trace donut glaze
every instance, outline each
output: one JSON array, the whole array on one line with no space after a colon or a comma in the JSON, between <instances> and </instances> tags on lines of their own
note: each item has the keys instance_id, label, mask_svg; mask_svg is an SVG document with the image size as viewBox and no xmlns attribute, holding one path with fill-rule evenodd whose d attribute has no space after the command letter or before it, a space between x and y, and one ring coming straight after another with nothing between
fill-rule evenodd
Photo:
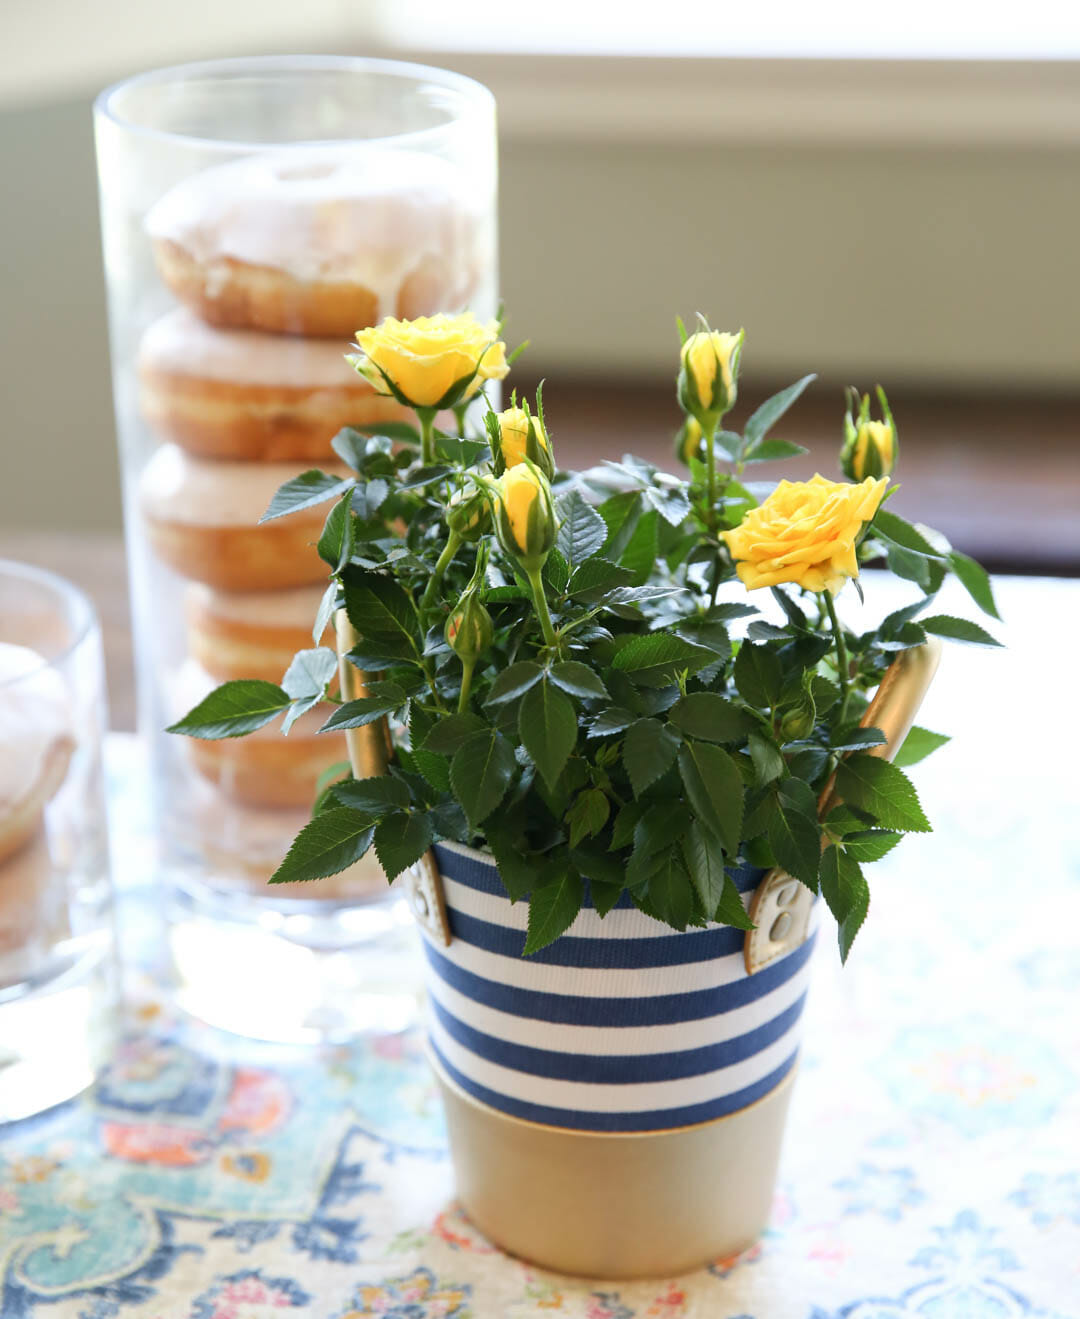
<instances>
[{"instance_id":1,"label":"donut glaze","mask_svg":"<svg viewBox=\"0 0 1080 1319\"><path fill-rule=\"evenodd\" d=\"M330 504L320 504L258 526L278 487L305 469L303 465L280 463L216 462L195 457L170 443L159 448L144 468L139 485L139 501L151 547L155 555L183 576L225 591L270 591L314 583L325 577L327 571L315 547ZM348 472L341 464L323 464L326 471L344 475Z\"/></svg>"},{"instance_id":2,"label":"donut glaze","mask_svg":"<svg viewBox=\"0 0 1080 1319\"><path fill-rule=\"evenodd\" d=\"M155 430L195 454L212 458L275 461L292 459L318 463L331 455L330 441L342 427L405 418L406 410L394 400L378 393L345 362L346 341L265 334L258 331L214 328L183 307L154 322L144 334L137 359L143 415Z\"/></svg>"},{"instance_id":3,"label":"donut glaze","mask_svg":"<svg viewBox=\"0 0 1080 1319\"><path fill-rule=\"evenodd\" d=\"M446 161L421 153L350 144L343 146L281 149L231 161L189 177L166 194L150 211L145 221L162 277L178 298L213 324L319 336L346 336L389 315L411 318L440 310L457 311L467 303L477 283L482 220L455 168Z\"/></svg>"}]
</instances>

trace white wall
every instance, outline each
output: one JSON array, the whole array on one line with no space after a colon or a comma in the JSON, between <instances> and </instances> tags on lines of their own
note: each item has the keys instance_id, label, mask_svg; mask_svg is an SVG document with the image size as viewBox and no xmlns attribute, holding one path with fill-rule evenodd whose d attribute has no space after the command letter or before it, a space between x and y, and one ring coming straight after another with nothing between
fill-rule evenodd
<instances>
[{"instance_id":1,"label":"white wall","mask_svg":"<svg viewBox=\"0 0 1080 1319\"><path fill-rule=\"evenodd\" d=\"M515 338L531 338L530 369L671 376L675 313L707 312L715 324L748 328L746 366L759 379L815 368L839 380L885 377L949 388L1076 390L1080 340L1076 311L1080 209L1080 78L1077 65L832 64L828 62L571 60L458 55L443 61L491 82L502 105L502 284ZM94 89L133 68L119 61L111 70L40 58L38 75L0 93L0 175L6 182L0 225L0 403L0 530L22 525L115 526L119 511L110 417L89 106ZM319 3L312 38L335 30L336 0ZM246 49L235 31L214 53ZM249 50L273 49L272 43L250 39Z\"/></svg>"}]
</instances>

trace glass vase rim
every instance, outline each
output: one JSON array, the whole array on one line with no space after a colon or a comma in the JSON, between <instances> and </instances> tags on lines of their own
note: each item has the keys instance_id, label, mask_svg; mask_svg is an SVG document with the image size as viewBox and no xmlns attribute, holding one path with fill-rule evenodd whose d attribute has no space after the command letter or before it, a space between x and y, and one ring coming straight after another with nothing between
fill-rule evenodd
<instances>
[{"instance_id":1,"label":"glass vase rim","mask_svg":"<svg viewBox=\"0 0 1080 1319\"><path fill-rule=\"evenodd\" d=\"M444 136L455 131L471 115L494 112L495 97L488 87L467 75L423 63L368 56L272 54L193 61L150 69L111 83L98 93L93 103L94 119L107 121L115 127L146 139L188 145L206 151L236 152L241 151L256 152L310 148L355 140L344 138L308 138L291 141L245 141L239 138L203 136L156 127L120 112L117 102L121 94L142 87L244 73L334 72L387 75L440 86L458 95L462 111L446 122L429 127L357 139L368 146L407 147L415 150L436 145Z\"/></svg>"},{"instance_id":2,"label":"glass vase rim","mask_svg":"<svg viewBox=\"0 0 1080 1319\"><path fill-rule=\"evenodd\" d=\"M72 620L72 634L54 654L43 656L41 664L14 677L0 678L0 689L12 688L49 669L59 669L99 627L96 608L86 591L58 573L13 559L0 557L0 583L5 579L15 579L47 589L56 595L65 607L70 608Z\"/></svg>"}]
</instances>

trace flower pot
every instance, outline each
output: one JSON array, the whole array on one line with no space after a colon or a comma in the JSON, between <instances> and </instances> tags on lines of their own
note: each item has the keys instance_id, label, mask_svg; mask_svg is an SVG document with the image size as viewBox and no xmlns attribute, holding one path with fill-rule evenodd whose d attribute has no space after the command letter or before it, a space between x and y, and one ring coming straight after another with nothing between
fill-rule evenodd
<instances>
[{"instance_id":1,"label":"flower pot","mask_svg":"<svg viewBox=\"0 0 1080 1319\"><path fill-rule=\"evenodd\" d=\"M460 1199L477 1226L503 1249L554 1270L611 1279L671 1274L737 1251L755 1240L767 1221L796 1063L813 939L807 932L811 895L798 884L789 899L799 913L777 954L751 975L741 930L716 926L679 933L639 912L626 895L603 920L587 905L565 935L530 958L523 958L527 906L509 902L490 856L443 842L433 849L439 876L412 879L412 898L424 932L430 1006L429 1050L443 1095ZM732 876L748 902L768 876L746 868ZM444 895L449 943L431 918L432 879Z\"/></svg>"}]
</instances>

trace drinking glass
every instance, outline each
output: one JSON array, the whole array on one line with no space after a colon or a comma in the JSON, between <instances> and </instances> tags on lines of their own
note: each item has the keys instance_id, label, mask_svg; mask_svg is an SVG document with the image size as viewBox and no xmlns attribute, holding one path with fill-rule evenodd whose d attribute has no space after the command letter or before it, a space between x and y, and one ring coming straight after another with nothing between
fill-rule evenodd
<instances>
[{"instance_id":1,"label":"drinking glass","mask_svg":"<svg viewBox=\"0 0 1080 1319\"><path fill-rule=\"evenodd\" d=\"M416 1012L402 951L414 941L409 917L372 857L332 880L272 888L266 882L307 817L318 790L347 760L342 734L317 734L326 710L304 715L283 739L275 725L247 738L201 743L162 731L218 683L244 677L280 682L293 651L314 645L311 631L327 572L314 550L327 505L257 526L277 485L311 467L334 468L331 440L342 426L376 426L404 415L396 401L378 395L343 361L357 330L384 318L469 310L486 320L496 311L496 159L493 100L486 88L453 73L393 62L337 57L264 57L194 65L145 74L103 92L95 110L104 257L136 651L138 727L147 748L174 988L181 1005L211 1023L257 1038L302 1043L403 1026Z\"/></svg>"},{"instance_id":2,"label":"drinking glass","mask_svg":"<svg viewBox=\"0 0 1080 1319\"><path fill-rule=\"evenodd\" d=\"M106 1059L118 1019L118 994L101 752L106 716L103 653L94 607L80 590L55 575L0 559L0 1122L27 1117L72 1097L90 1084Z\"/></svg>"}]
</instances>

